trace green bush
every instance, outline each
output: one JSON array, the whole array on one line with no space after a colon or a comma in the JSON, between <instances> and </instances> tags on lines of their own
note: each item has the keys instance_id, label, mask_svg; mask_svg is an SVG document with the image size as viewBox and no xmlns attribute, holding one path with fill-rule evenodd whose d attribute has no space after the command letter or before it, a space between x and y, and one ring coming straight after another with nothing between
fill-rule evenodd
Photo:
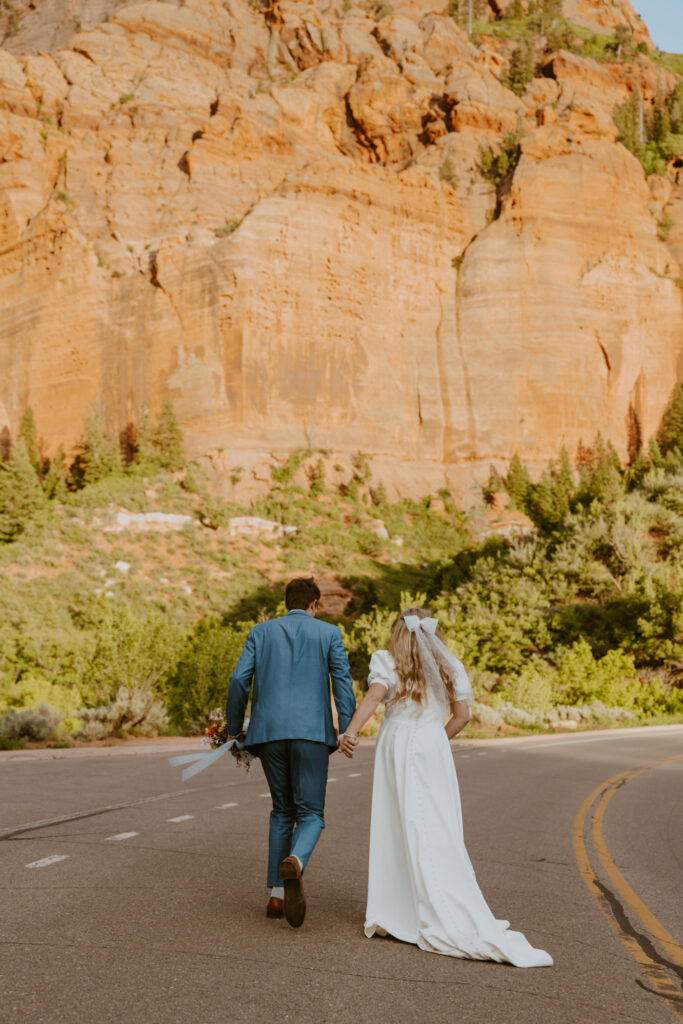
<instances>
[{"instance_id":1,"label":"green bush","mask_svg":"<svg viewBox=\"0 0 683 1024\"><path fill-rule=\"evenodd\" d=\"M359 682L364 691L367 687L367 680L370 658L373 651L387 647L398 609L384 609L375 607L371 612L358 616L351 626L343 629L342 633L353 677ZM409 606L401 601L401 607Z\"/></svg>"},{"instance_id":2,"label":"green bush","mask_svg":"<svg viewBox=\"0 0 683 1024\"><path fill-rule=\"evenodd\" d=\"M675 716L683 715L683 688L667 683L660 677L655 676L649 679L639 690L635 698L634 707L639 716L643 718L653 718L663 714Z\"/></svg>"},{"instance_id":3,"label":"green bush","mask_svg":"<svg viewBox=\"0 0 683 1024\"><path fill-rule=\"evenodd\" d=\"M556 701L553 686L553 675L544 663L536 664L532 662L523 668L519 675L508 680L500 691L496 695L518 708L527 711L545 711L550 709Z\"/></svg>"},{"instance_id":4,"label":"green bush","mask_svg":"<svg viewBox=\"0 0 683 1024\"><path fill-rule=\"evenodd\" d=\"M201 733L207 725L210 712L225 705L230 675L237 661L251 624L227 625L214 619L206 619L199 622L193 634L188 640L168 681L166 689L166 702L171 722L175 727Z\"/></svg>"},{"instance_id":5,"label":"green bush","mask_svg":"<svg viewBox=\"0 0 683 1024\"><path fill-rule=\"evenodd\" d=\"M169 617L153 606L128 603L112 607L107 603L83 614L80 622L89 628L94 641L89 659L82 669L79 687L86 706L106 705L115 701L121 687L132 692L153 695L158 692L163 682L174 668L184 638L183 634Z\"/></svg>"},{"instance_id":6,"label":"green bush","mask_svg":"<svg viewBox=\"0 0 683 1024\"><path fill-rule=\"evenodd\" d=\"M35 708L12 708L5 711L0 716L0 736L12 744L22 740L37 741L45 741L56 738L62 721L62 716L52 708L42 703Z\"/></svg>"},{"instance_id":7,"label":"green bush","mask_svg":"<svg viewBox=\"0 0 683 1024\"><path fill-rule=\"evenodd\" d=\"M639 159L647 175L665 173L667 162L683 152L683 82L679 82L675 89L668 95L658 92L652 106L645 106L641 92L637 87L628 99L613 109L613 119L618 131L618 140Z\"/></svg>"},{"instance_id":8,"label":"green bush","mask_svg":"<svg viewBox=\"0 0 683 1024\"><path fill-rule=\"evenodd\" d=\"M111 703L92 708L83 708L79 711L83 725L78 737L93 740L104 739L111 736L124 737L128 735L143 736L156 736L167 731L169 720L161 698L151 690L131 690L122 685Z\"/></svg>"},{"instance_id":9,"label":"green bush","mask_svg":"<svg viewBox=\"0 0 683 1024\"><path fill-rule=\"evenodd\" d=\"M12 711L31 711L39 708L46 709L54 716L55 725L63 722L65 731L74 732L80 727L79 710L82 702L78 690L49 680L30 670L13 679L4 674L0 679L0 713Z\"/></svg>"},{"instance_id":10,"label":"green bush","mask_svg":"<svg viewBox=\"0 0 683 1024\"><path fill-rule=\"evenodd\" d=\"M457 189L458 183L458 177L456 168L449 154L443 160L439 168L439 179L450 185L454 190Z\"/></svg>"},{"instance_id":11,"label":"green bush","mask_svg":"<svg viewBox=\"0 0 683 1024\"><path fill-rule=\"evenodd\" d=\"M567 704L587 704L597 700L609 707L619 707L631 710L635 706L641 687L633 658L617 650L610 651L601 659L595 658L589 644L583 639L574 643L571 648L558 651L556 655L558 674L558 690Z\"/></svg>"}]
</instances>

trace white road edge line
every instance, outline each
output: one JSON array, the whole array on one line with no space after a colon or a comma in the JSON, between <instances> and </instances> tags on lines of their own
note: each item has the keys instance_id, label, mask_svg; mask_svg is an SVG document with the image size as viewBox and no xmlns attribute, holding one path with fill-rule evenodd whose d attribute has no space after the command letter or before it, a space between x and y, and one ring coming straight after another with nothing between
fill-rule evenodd
<instances>
[{"instance_id":1,"label":"white road edge line","mask_svg":"<svg viewBox=\"0 0 683 1024\"><path fill-rule=\"evenodd\" d=\"M582 737L580 735L534 743L528 743L518 746L511 744L506 746L506 750L532 750L591 742L600 742L608 740L614 740L658 736L680 734L682 727L679 725L675 725L626 728L618 728L611 730L606 730L598 735Z\"/></svg>"},{"instance_id":2,"label":"white road edge line","mask_svg":"<svg viewBox=\"0 0 683 1024\"><path fill-rule=\"evenodd\" d=\"M135 831L130 831L112 835L105 838L105 841L121 841L129 839L139 835L139 833Z\"/></svg>"},{"instance_id":3,"label":"white road edge line","mask_svg":"<svg viewBox=\"0 0 683 1024\"><path fill-rule=\"evenodd\" d=\"M221 805L217 805L215 809L223 809L230 808L238 806L238 803L234 802L228 802L230 803L225 803Z\"/></svg>"},{"instance_id":4,"label":"white road edge line","mask_svg":"<svg viewBox=\"0 0 683 1024\"><path fill-rule=\"evenodd\" d=\"M58 862L63 860L68 859L69 855L60 855L56 854L41 859L37 861L29 863L24 866L27 868L41 868Z\"/></svg>"},{"instance_id":5,"label":"white road edge line","mask_svg":"<svg viewBox=\"0 0 683 1024\"><path fill-rule=\"evenodd\" d=\"M183 815L167 819L167 822L178 823L193 819L195 815Z\"/></svg>"}]
</instances>

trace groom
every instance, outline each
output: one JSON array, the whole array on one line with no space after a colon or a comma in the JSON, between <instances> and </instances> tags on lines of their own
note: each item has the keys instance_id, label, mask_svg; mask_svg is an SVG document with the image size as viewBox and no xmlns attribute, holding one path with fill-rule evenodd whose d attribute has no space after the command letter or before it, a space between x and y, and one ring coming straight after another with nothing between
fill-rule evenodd
<instances>
[{"instance_id":1,"label":"groom","mask_svg":"<svg viewBox=\"0 0 683 1024\"><path fill-rule=\"evenodd\" d=\"M253 681L252 708L245 746L260 758L272 797L267 885L272 890L267 909L268 917L282 917L283 912L291 927L302 925L306 911L302 874L324 827L324 810L329 756L338 746L331 713L330 680L342 734L357 707L348 662L338 627L315 619L321 592L313 579L295 578L285 588L285 616L258 624L251 629L230 680L226 711L229 739L240 734Z\"/></svg>"}]
</instances>

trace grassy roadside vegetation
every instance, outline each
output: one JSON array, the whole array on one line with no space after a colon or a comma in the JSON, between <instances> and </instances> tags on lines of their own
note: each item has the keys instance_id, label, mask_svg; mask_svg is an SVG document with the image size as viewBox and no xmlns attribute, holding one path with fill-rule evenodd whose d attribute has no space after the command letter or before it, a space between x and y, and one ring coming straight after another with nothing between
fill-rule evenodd
<instances>
[{"instance_id":1,"label":"grassy roadside vegetation","mask_svg":"<svg viewBox=\"0 0 683 1024\"><path fill-rule=\"evenodd\" d=\"M106 437L99 412L93 411L74 459L41 460L30 413L0 466L0 739L5 747L31 740L68 742L69 738L202 731L209 711L224 702L229 674L251 624L282 610L282 580L294 574L334 575L353 596L340 623L359 690L364 686L371 650L386 643L396 613L405 603L429 603L451 645L469 669L479 704L472 730L507 731L683 720L683 388L675 389L658 438L624 470L610 445L599 439L571 456L564 450L534 483L516 456L505 476L491 475L480 508L465 516L446 492L417 501L390 502L360 453L342 482L328 452L297 452L273 469L270 491L247 508L222 502L208 491L199 464L184 462L180 435L170 406L154 429L147 423L121 447ZM502 493L536 524L531 536L509 540L482 532L486 503ZM230 518L248 514L298 528L291 536L232 536ZM181 528L112 527L119 510L187 516Z\"/></svg>"}]
</instances>

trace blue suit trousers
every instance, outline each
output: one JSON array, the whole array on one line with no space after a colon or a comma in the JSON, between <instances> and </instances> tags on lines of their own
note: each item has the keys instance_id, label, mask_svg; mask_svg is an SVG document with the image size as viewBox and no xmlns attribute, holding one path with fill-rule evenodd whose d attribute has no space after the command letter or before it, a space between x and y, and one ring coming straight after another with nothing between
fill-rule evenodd
<instances>
[{"instance_id":1,"label":"blue suit trousers","mask_svg":"<svg viewBox=\"0 0 683 1024\"><path fill-rule=\"evenodd\" d=\"M326 743L300 739L287 739L259 744L257 750L269 787L272 799L272 809L270 817L267 887L282 885L277 868L286 856L296 855L304 870L325 825L324 810L330 750Z\"/></svg>"}]
</instances>

